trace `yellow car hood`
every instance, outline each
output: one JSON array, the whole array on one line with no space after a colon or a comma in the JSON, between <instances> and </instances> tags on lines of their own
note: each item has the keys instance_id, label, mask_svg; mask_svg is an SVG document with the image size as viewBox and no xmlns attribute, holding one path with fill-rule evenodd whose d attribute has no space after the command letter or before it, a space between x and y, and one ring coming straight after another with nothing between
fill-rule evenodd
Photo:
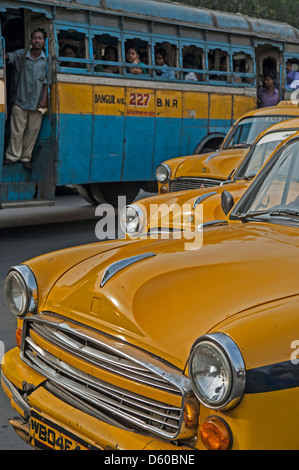
<instances>
[{"instance_id":1,"label":"yellow car hood","mask_svg":"<svg viewBox=\"0 0 299 470\"><path fill-rule=\"evenodd\" d=\"M184 177L210 177L223 179L227 179L228 177L240 161L248 151L248 148L234 148L232 149L220 150L209 154L189 156L180 164L175 173L175 178Z\"/></svg>"},{"instance_id":2,"label":"yellow car hood","mask_svg":"<svg viewBox=\"0 0 299 470\"><path fill-rule=\"evenodd\" d=\"M225 190L231 193L234 198L235 204L252 181L240 180L229 183L222 186L217 185L213 187L179 192L168 193L163 195L153 196L138 201L134 204L142 208L148 220L143 229L144 234L150 230L162 229L194 230L197 225L215 220L221 220L226 218L221 206L221 193ZM202 207L202 213L199 212Z\"/></svg>"},{"instance_id":3,"label":"yellow car hood","mask_svg":"<svg viewBox=\"0 0 299 470\"><path fill-rule=\"evenodd\" d=\"M230 317L260 304L298 293L298 230L271 225L250 223L240 228L239 224L205 230L202 249L187 249L186 240L145 240L133 243L123 242L122 248L113 243L109 252L110 242L98 244L102 252L80 262L60 276L50 292L43 309L63 315L141 347L171 362L178 367L184 368L191 346L196 339ZM101 288L102 278L107 268L121 260L145 253L153 255L134 263L119 271Z\"/></svg>"}]
</instances>

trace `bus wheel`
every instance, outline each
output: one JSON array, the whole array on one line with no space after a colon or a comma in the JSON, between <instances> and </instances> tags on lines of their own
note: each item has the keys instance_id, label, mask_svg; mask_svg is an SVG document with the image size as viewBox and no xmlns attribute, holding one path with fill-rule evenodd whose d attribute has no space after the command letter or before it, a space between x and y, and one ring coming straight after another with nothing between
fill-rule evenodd
<instances>
[{"instance_id":1,"label":"bus wheel","mask_svg":"<svg viewBox=\"0 0 299 470\"><path fill-rule=\"evenodd\" d=\"M76 187L81 197L90 204L95 206L99 204L92 194L91 190L90 189L90 185L86 184L84 185L77 185Z\"/></svg>"},{"instance_id":2,"label":"bus wheel","mask_svg":"<svg viewBox=\"0 0 299 470\"><path fill-rule=\"evenodd\" d=\"M114 182L112 183L94 183L90 185L90 188L92 195L98 204L105 203L111 204L113 207L118 208L118 196L126 196L126 204L132 203L137 196L140 190L140 186L132 182Z\"/></svg>"}]
</instances>

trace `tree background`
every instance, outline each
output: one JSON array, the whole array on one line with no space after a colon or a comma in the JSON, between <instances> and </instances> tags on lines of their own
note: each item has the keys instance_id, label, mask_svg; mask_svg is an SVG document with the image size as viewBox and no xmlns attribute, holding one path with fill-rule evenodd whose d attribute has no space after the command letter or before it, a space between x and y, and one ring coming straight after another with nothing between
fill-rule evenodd
<instances>
[{"instance_id":1,"label":"tree background","mask_svg":"<svg viewBox=\"0 0 299 470\"><path fill-rule=\"evenodd\" d=\"M206 8L214 10L224 11L234 13L240 13L251 16L263 18L268 20L285 22L299 29L299 0L175 0L178 2L194 6Z\"/></svg>"}]
</instances>

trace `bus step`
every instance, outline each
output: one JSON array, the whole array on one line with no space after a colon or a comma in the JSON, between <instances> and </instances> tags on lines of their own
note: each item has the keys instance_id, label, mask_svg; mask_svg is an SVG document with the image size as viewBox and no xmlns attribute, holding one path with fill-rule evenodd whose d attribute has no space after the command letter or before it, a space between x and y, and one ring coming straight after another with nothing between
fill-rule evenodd
<instances>
[{"instance_id":1,"label":"bus step","mask_svg":"<svg viewBox=\"0 0 299 470\"><path fill-rule=\"evenodd\" d=\"M12 208L10 209L21 208L32 207L47 206L51 206L55 205L55 201L53 200L26 200L22 201L8 201L0 202L0 209L7 209Z\"/></svg>"}]
</instances>

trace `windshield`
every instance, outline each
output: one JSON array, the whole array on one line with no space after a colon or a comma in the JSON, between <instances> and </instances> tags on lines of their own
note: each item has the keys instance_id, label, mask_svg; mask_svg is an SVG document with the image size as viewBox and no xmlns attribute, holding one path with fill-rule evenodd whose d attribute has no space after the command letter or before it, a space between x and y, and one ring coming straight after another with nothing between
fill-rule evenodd
<instances>
[{"instance_id":1,"label":"windshield","mask_svg":"<svg viewBox=\"0 0 299 470\"><path fill-rule=\"evenodd\" d=\"M299 139L290 143L273 157L258 178L246 195L240 202L233 211L232 215L242 219L250 220L251 218L270 221L292 220L299 224Z\"/></svg>"},{"instance_id":2,"label":"windshield","mask_svg":"<svg viewBox=\"0 0 299 470\"><path fill-rule=\"evenodd\" d=\"M264 164L268 159L281 142L292 135L297 131L294 130L292 131L282 131L272 132L262 137L254 146L248 153L239 168L234 175L234 179L250 179L256 176Z\"/></svg>"},{"instance_id":3,"label":"windshield","mask_svg":"<svg viewBox=\"0 0 299 470\"><path fill-rule=\"evenodd\" d=\"M241 120L231 132L223 146L224 149L235 147L244 147L252 145L255 140L258 136L260 134L271 126L282 121L291 119L291 116L270 116L256 117L252 116L254 117L245 118Z\"/></svg>"}]
</instances>

